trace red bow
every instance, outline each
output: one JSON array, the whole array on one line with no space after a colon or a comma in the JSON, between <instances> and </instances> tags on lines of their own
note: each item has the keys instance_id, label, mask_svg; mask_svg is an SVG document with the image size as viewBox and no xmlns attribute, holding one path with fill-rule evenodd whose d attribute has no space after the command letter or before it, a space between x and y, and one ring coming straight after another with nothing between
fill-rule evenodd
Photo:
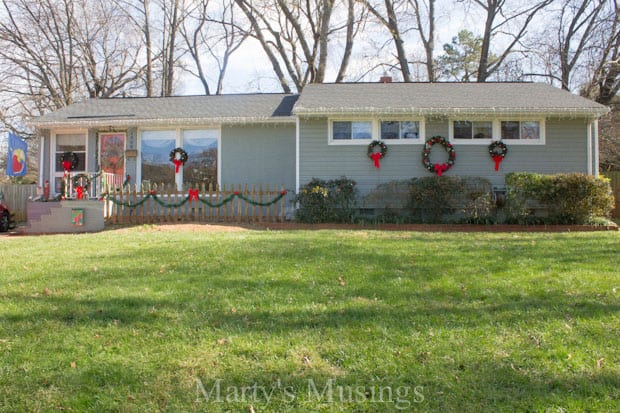
<instances>
[{"instance_id":1,"label":"red bow","mask_svg":"<svg viewBox=\"0 0 620 413\"><path fill-rule=\"evenodd\" d=\"M71 161L63 161L62 164L63 169L66 173L67 172L71 170Z\"/></svg>"},{"instance_id":2,"label":"red bow","mask_svg":"<svg viewBox=\"0 0 620 413\"><path fill-rule=\"evenodd\" d=\"M78 201L83 199L83 192L84 188L81 186L77 186L76 189L76 193Z\"/></svg>"},{"instance_id":3,"label":"red bow","mask_svg":"<svg viewBox=\"0 0 620 413\"><path fill-rule=\"evenodd\" d=\"M382 155L380 152L375 152L371 154L371 158L374 162L374 167L378 169L380 168L380 164L379 160L381 159Z\"/></svg>"},{"instance_id":4,"label":"red bow","mask_svg":"<svg viewBox=\"0 0 620 413\"><path fill-rule=\"evenodd\" d=\"M500 164L504 157L501 155L495 155L491 158L494 160L495 164L495 171L498 171L499 169Z\"/></svg>"},{"instance_id":5,"label":"red bow","mask_svg":"<svg viewBox=\"0 0 620 413\"><path fill-rule=\"evenodd\" d=\"M444 163L441 164L434 164L434 171L438 176L442 176L442 173L448 170L448 165Z\"/></svg>"},{"instance_id":6,"label":"red bow","mask_svg":"<svg viewBox=\"0 0 620 413\"><path fill-rule=\"evenodd\" d=\"M189 200L190 202L193 200L199 201L199 189L189 189L188 192L189 196Z\"/></svg>"},{"instance_id":7,"label":"red bow","mask_svg":"<svg viewBox=\"0 0 620 413\"><path fill-rule=\"evenodd\" d=\"M184 164L183 163L182 160L178 159L174 159L173 162L175 166L175 173L178 173L179 171L180 166Z\"/></svg>"}]
</instances>

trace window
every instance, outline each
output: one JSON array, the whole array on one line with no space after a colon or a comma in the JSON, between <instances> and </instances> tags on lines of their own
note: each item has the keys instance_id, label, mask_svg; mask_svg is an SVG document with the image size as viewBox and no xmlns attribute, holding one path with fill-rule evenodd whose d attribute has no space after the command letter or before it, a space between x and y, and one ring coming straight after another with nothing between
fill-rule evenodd
<instances>
[{"instance_id":1,"label":"window","mask_svg":"<svg viewBox=\"0 0 620 413\"><path fill-rule=\"evenodd\" d=\"M366 144L373 140L388 140L394 143L418 143L423 138L424 130L424 125L423 120L409 119L363 119L359 120L334 120L330 121L330 133L329 142L333 144ZM351 143L355 141L361 141L358 143Z\"/></svg>"},{"instance_id":2,"label":"window","mask_svg":"<svg viewBox=\"0 0 620 413\"><path fill-rule=\"evenodd\" d=\"M485 139L490 140L492 137L493 124L489 121L453 121L453 139Z\"/></svg>"},{"instance_id":3,"label":"window","mask_svg":"<svg viewBox=\"0 0 620 413\"><path fill-rule=\"evenodd\" d=\"M179 130L149 130L141 132L141 177L142 183L147 183L184 186L186 188L204 184L218 184L218 161L219 131L215 129L195 129ZM170 160L170 152L177 147L181 147L188 155L188 160L179 171L176 175L174 165Z\"/></svg>"},{"instance_id":4,"label":"window","mask_svg":"<svg viewBox=\"0 0 620 413\"><path fill-rule=\"evenodd\" d=\"M520 139L523 140L541 140L540 122L536 121L501 121L501 138L508 140Z\"/></svg>"},{"instance_id":5,"label":"window","mask_svg":"<svg viewBox=\"0 0 620 413\"><path fill-rule=\"evenodd\" d=\"M143 183L175 185L175 177L174 166L169 157L170 152L176 147L176 131L172 130L165 130L163 131L146 131L142 132L141 143L141 178Z\"/></svg>"},{"instance_id":6,"label":"window","mask_svg":"<svg viewBox=\"0 0 620 413\"><path fill-rule=\"evenodd\" d=\"M381 140L396 139L419 139L419 121L381 121L380 132Z\"/></svg>"},{"instance_id":7,"label":"window","mask_svg":"<svg viewBox=\"0 0 620 413\"><path fill-rule=\"evenodd\" d=\"M333 129L333 140L356 139L372 139L372 121L334 121L332 125Z\"/></svg>"},{"instance_id":8,"label":"window","mask_svg":"<svg viewBox=\"0 0 620 413\"><path fill-rule=\"evenodd\" d=\"M188 160L183 168L183 184L188 187L199 184L203 184L207 185L212 184L215 186L218 182L217 177L218 142L216 130L184 130L182 134L184 150L188 153Z\"/></svg>"}]
</instances>

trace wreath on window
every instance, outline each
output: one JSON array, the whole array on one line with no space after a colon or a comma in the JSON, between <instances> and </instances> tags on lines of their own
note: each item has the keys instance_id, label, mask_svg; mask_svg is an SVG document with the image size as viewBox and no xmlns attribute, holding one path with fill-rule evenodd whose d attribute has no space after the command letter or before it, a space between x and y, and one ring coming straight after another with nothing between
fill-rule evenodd
<instances>
[{"instance_id":1,"label":"wreath on window","mask_svg":"<svg viewBox=\"0 0 620 413\"><path fill-rule=\"evenodd\" d=\"M64 152L61 157L61 164L64 171L67 172L76 169L79 163L79 159L78 157L74 152L70 151L71 152Z\"/></svg>"},{"instance_id":2,"label":"wreath on window","mask_svg":"<svg viewBox=\"0 0 620 413\"><path fill-rule=\"evenodd\" d=\"M77 199L83 199L83 194L88 191L89 186L91 182L89 176L83 173L75 175L72 179L73 187L75 190Z\"/></svg>"},{"instance_id":3,"label":"wreath on window","mask_svg":"<svg viewBox=\"0 0 620 413\"><path fill-rule=\"evenodd\" d=\"M494 141L489 145L488 150L491 157L495 163L495 171L498 171L500 164L505 157L507 153L508 149L504 143L500 141Z\"/></svg>"},{"instance_id":4,"label":"wreath on window","mask_svg":"<svg viewBox=\"0 0 620 413\"><path fill-rule=\"evenodd\" d=\"M380 168L380 164L379 160L385 157L387 153L388 149L386 144L378 140L374 140L368 145L367 154L369 158L373 160L375 168ZM378 145L381 151L376 152L375 149Z\"/></svg>"},{"instance_id":5,"label":"wreath on window","mask_svg":"<svg viewBox=\"0 0 620 413\"><path fill-rule=\"evenodd\" d=\"M424 166L427 170L440 176L454 165L456 154L452 144L448 142L442 136L434 136L426 141L422 155L422 161ZM436 144L441 144L448 153L448 159L446 163L437 163L433 164L430 160L429 157L432 147Z\"/></svg>"},{"instance_id":6,"label":"wreath on window","mask_svg":"<svg viewBox=\"0 0 620 413\"><path fill-rule=\"evenodd\" d=\"M175 166L175 173L178 173L179 171L180 166L185 164L188 160L188 156L187 152L183 149L179 147L177 147L171 151L169 155L170 159L170 160Z\"/></svg>"}]
</instances>

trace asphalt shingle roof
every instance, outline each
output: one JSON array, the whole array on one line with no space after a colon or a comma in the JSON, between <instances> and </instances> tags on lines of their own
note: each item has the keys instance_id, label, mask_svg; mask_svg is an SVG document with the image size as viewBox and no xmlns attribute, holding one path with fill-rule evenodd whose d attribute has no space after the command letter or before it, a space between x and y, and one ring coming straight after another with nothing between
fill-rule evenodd
<instances>
[{"instance_id":1,"label":"asphalt shingle roof","mask_svg":"<svg viewBox=\"0 0 620 413\"><path fill-rule=\"evenodd\" d=\"M295 122L290 110L299 96L287 94L238 94L238 95L192 96L141 98L90 99L42 116L31 122L37 127L56 127L64 125L80 126L151 125L186 125L210 123L286 122Z\"/></svg>"},{"instance_id":2,"label":"asphalt shingle roof","mask_svg":"<svg viewBox=\"0 0 620 413\"><path fill-rule=\"evenodd\" d=\"M546 84L532 83L341 83L337 84L311 84L306 86L301 95L281 94L247 94L204 96L183 96L175 97L92 99L77 103L35 119L30 123L41 128L77 126L87 127L106 126L142 126L191 125L220 123L295 122L295 116L317 116L401 114L450 116L459 115L520 115L535 114L566 117L575 116L598 117L608 112L608 108L600 104Z\"/></svg>"},{"instance_id":3,"label":"asphalt shingle roof","mask_svg":"<svg viewBox=\"0 0 620 413\"><path fill-rule=\"evenodd\" d=\"M546 84L534 83L354 83L344 84L312 84L305 87L293 110L293 114L302 115L339 114L386 114L403 113L425 115L482 114L521 114L536 113L563 116L580 115L599 116L609 111L606 107L592 101Z\"/></svg>"}]
</instances>

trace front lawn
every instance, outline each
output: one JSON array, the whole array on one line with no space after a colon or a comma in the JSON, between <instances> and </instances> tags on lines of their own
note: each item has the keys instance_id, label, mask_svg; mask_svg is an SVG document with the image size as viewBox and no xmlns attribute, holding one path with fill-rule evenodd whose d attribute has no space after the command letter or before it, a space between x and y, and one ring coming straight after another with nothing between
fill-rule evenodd
<instances>
[{"instance_id":1,"label":"front lawn","mask_svg":"<svg viewBox=\"0 0 620 413\"><path fill-rule=\"evenodd\" d=\"M620 235L616 232L564 233L431 233L360 230L204 232L166 231L148 226L92 234L1 238L0 248L0 411L245 412L323 411L538 412L620 411Z\"/></svg>"}]
</instances>

